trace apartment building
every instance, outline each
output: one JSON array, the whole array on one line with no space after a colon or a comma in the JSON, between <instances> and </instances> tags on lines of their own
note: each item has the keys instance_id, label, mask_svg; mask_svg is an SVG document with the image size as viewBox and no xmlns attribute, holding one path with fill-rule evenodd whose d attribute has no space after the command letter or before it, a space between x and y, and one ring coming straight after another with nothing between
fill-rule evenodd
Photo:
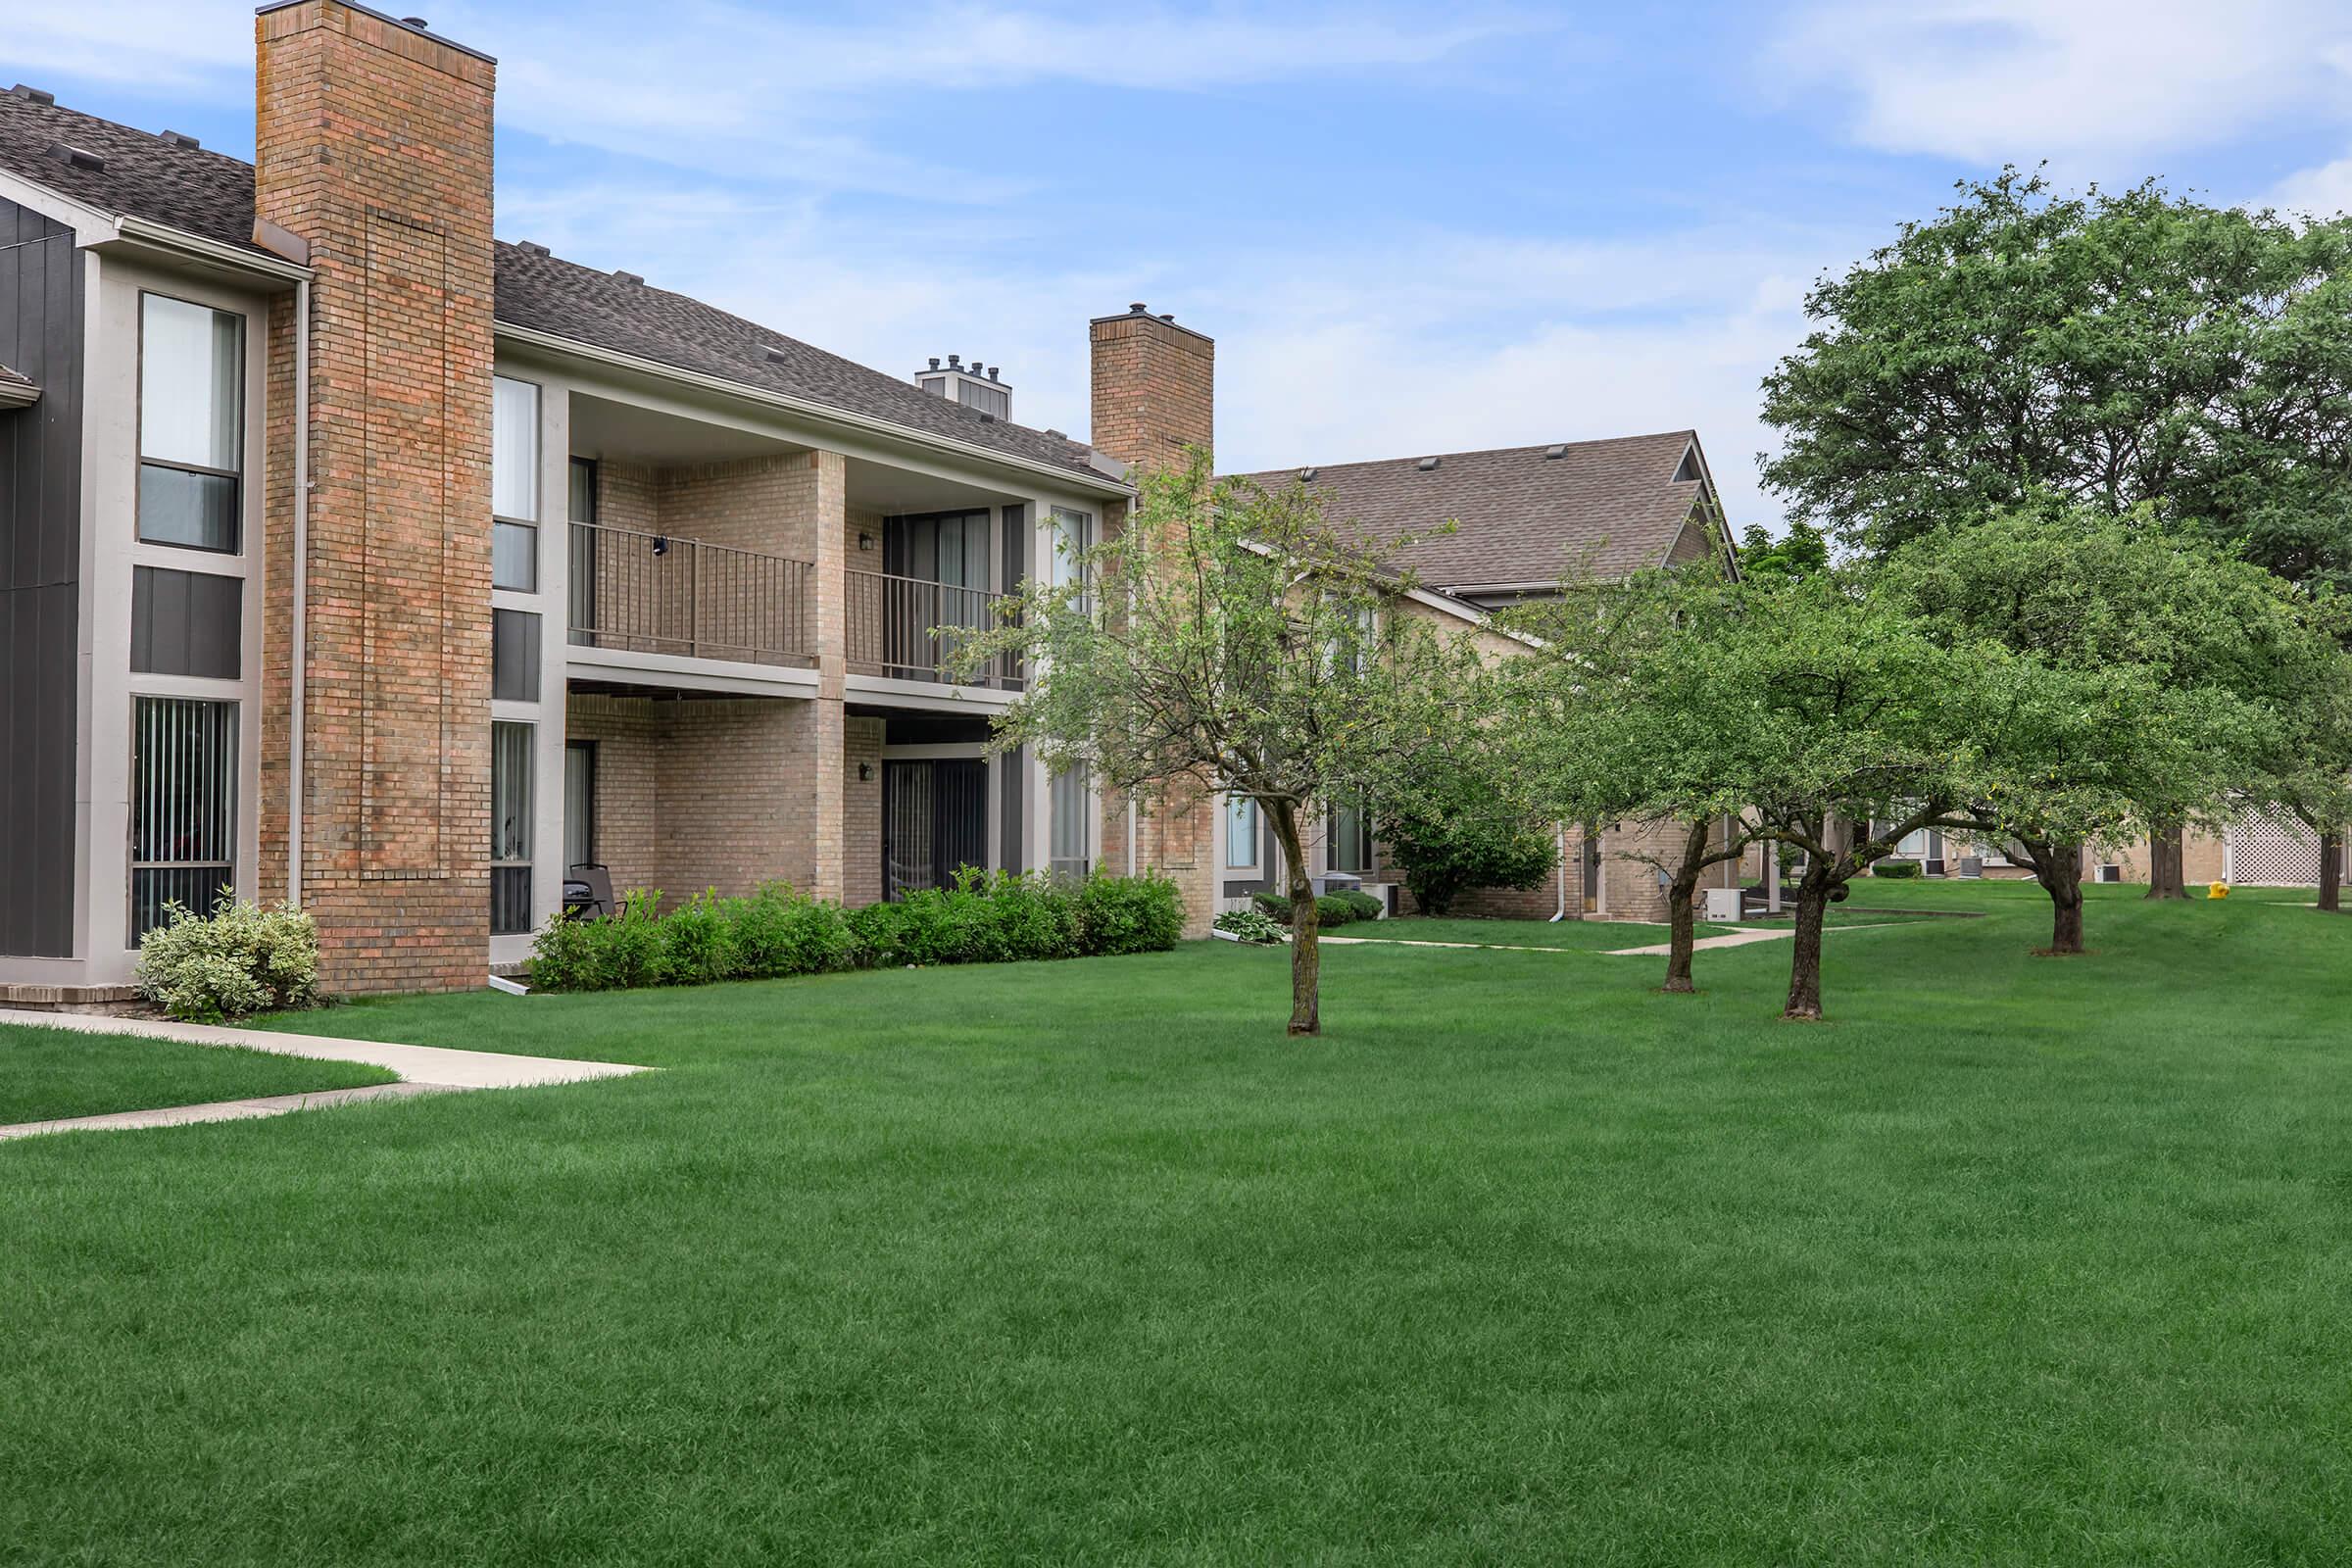
<instances>
[{"instance_id":1,"label":"apartment building","mask_svg":"<svg viewBox=\"0 0 2352 1568\"><path fill-rule=\"evenodd\" d=\"M982 756L988 719L1021 689L1017 667L949 681L931 628L987 625L1021 578L1052 573L1125 516L1128 466L1211 437L1213 342L1141 307L1093 322L1095 444L1017 423L1002 371L956 355L889 376L675 293L492 236L494 61L422 27L334 0L287 0L258 13L256 163L74 112L28 86L0 99L0 984L14 1000L108 1001L130 980L138 939L173 901L204 906L218 889L300 903L318 921L325 985L340 992L475 987L561 907L567 867L601 863L615 886L733 893L773 878L855 903L936 882L961 864L1078 871L1104 858L1206 862L1188 833L1104 807L1082 774L1050 779L1030 758Z\"/></svg>"}]
</instances>

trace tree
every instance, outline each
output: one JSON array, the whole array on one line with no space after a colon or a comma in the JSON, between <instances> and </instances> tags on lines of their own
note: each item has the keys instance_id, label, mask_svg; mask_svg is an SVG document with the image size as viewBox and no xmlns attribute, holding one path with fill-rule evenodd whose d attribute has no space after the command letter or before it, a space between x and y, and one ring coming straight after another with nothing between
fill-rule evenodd
<instances>
[{"instance_id":1,"label":"tree","mask_svg":"<svg viewBox=\"0 0 2352 1568\"><path fill-rule=\"evenodd\" d=\"M2352 575L2352 219L2308 223L2173 197L2154 180L2122 192L2064 196L2011 168L1989 182L1961 184L1958 201L1807 296L1815 331L1765 379L1765 420L1785 432L1784 450L1762 466L1766 484L1852 548L1880 555L1939 529L1969 525L2040 495L2117 514L2147 505L2166 522L2195 528L2302 584ZM2179 820L2153 819L2151 897L2181 897Z\"/></svg>"},{"instance_id":2,"label":"tree","mask_svg":"<svg viewBox=\"0 0 2352 1568\"><path fill-rule=\"evenodd\" d=\"M1770 781L1756 765L1771 754L1750 725L1767 719L1737 680L1742 671L1717 662L1716 621L1740 614L1743 594L1710 566L1693 566L1577 586L1553 602L1524 608L1513 619L1534 650L1505 667L1500 677L1512 773L1527 780L1554 820L1640 823L1638 842L1663 842L1660 849L1632 856L1657 867L1667 879L1670 938L1664 992L1691 993L1696 887L1708 868L1740 858L1758 832L1746 808Z\"/></svg>"},{"instance_id":3,"label":"tree","mask_svg":"<svg viewBox=\"0 0 2352 1568\"><path fill-rule=\"evenodd\" d=\"M1829 567L1828 540L1818 528L1801 516L1790 520L1786 532L1776 539L1761 525L1751 525L1743 536L1740 554L1740 573L1754 580L1799 580Z\"/></svg>"},{"instance_id":4,"label":"tree","mask_svg":"<svg viewBox=\"0 0 2352 1568\"><path fill-rule=\"evenodd\" d=\"M1479 887L1525 889L1536 887L1555 870L1557 846L1543 817L1525 802L1514 770L1479 765L1495 754L1487 747L1435 760L1404 787L1391 789L1376 801L1375 817L1389 862L1401 869L1418 907L1429 915L1445 915L1462 892Z\"/></svg>"},{"instance_id":5,"label":"tree","mask_svg":"<svg viewBox=\"0 0 2352 1568\"><path fill-rule=\"evenodd\" d=\"M2052 954L2083 952L2082 875L2084 848L2206 814L2218 803L2246 798L2277 771L2282 739L2275 715L2293 704L2306 655L2289 590L2268 573L2160 525L2146 507L2122 517L2043 500L1964 529L1929 535L1899 548L1877 574L1877 591L1892 596L1939 642L1989 642L2047 667L2044 679L2011 686L2012 710L1985 731L1985 792L1936 824L2004 847L2033 872L2053 903Z\"/></svg>"},{"instance_id":6,"label":"tree","mask_svg":"<svg viewBox=\"0 0 2352 1568\"><path fill-rule=\"evenodd\" d=\"M1301 485L1272 492L1248 481L1212 478L1205 453L1193 451L1183 468L1147 473L1123 528L1079 561L1065 582L1025 584L1005 624L980 636L958 632L951 656L961 669L1018 657L1031 672L1026 690L995 723L992 747L1031 746L1049 767L1083 765L1105 786L1149 800L1215 790L1255 799L1282 848L1291 906L1293 973L1292 1035L1320 1033L1318 923L1306 854L1306 824L1334 803L1408 794L1434 758L1483 745L1478 716L1483 666L1468 639L1441 636L1426 619L1391 612L1409 579L1387 568L1386 548L1335 530Z\"/></svg>"}]
</instances>

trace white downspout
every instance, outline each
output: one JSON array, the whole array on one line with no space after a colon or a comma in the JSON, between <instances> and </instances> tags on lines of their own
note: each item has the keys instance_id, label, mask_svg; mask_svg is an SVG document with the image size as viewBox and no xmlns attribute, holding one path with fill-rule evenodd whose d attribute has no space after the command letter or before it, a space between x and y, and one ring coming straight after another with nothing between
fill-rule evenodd
<instances>
[{"instance_id":1,"label":"white downspout","mask_svg":"<svg viewBox=\"0 0 2352 1568\"><path fill-rule=\"evenodd\" d=\"M310 404L309 350L311 284L305 279L296 283L296 319L294 325L294 453L290 641L290 694L288 736L288 837L287 903L298 908L303 903L304 775L307 597L307 533L310 486Z\"/></svg>"},{"instance_id":2,"label":"white downspout","mask_svg":"<svg viewBox=\"0 0 2352 1568\"><path fill-rule=\"evenodd\" d=\"M1139 820L1137 805L1133 792L1128 793L1125 809L1126 831L1125 857L1127 876L1131 878L1137 875L1138 869L1137 833Z\"/></svg>"}]
</instances>

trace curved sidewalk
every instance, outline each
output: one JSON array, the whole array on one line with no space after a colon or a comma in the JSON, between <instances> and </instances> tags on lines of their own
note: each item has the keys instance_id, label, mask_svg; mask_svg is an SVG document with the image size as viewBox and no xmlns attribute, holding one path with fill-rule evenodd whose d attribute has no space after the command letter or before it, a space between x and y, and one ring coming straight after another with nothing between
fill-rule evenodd
<instances>
[{"instance_id":1,"label":"curved sidewalk","mask_svg":"<svg viewBox=\"0 0 2352 1568\"><path fill-rule=\"evenodd\" d=\"M0 1025L75 1030L93 1034L157 1038L201 1045L242 1047L283 1055L359 1062L389 1069L402 1083L169 1107L0 1126L0 1140L74 1130L119 1130L252 1118L339 1103L485 1089L530 1087L624 1076L652 1070L640 1065L527 1056L148 1019L0 1009Z\"/></svg>"}]
</instances>

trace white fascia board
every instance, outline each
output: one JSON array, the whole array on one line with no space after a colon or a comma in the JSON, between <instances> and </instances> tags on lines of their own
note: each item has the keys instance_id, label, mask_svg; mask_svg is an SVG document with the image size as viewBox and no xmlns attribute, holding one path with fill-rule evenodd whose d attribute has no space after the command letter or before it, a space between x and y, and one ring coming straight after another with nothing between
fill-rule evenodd
<instances>
[{"instance_id":1,"label":"white fascia board","mask_svg":"<svg viewBox=\"0 0 2352 1568\"><path fill-rule=\"evenodd\" d=\"M1052 479L1061 486L1107 499L1132 499L1137 488L1108 476L1038 462L979 445L925 433L882 418L855 414L829 405L604 348L534 328L498 320L494 328L501 339L789 414L804 419L953 455L961 460Z\"/></svg>"}]
</instances>

